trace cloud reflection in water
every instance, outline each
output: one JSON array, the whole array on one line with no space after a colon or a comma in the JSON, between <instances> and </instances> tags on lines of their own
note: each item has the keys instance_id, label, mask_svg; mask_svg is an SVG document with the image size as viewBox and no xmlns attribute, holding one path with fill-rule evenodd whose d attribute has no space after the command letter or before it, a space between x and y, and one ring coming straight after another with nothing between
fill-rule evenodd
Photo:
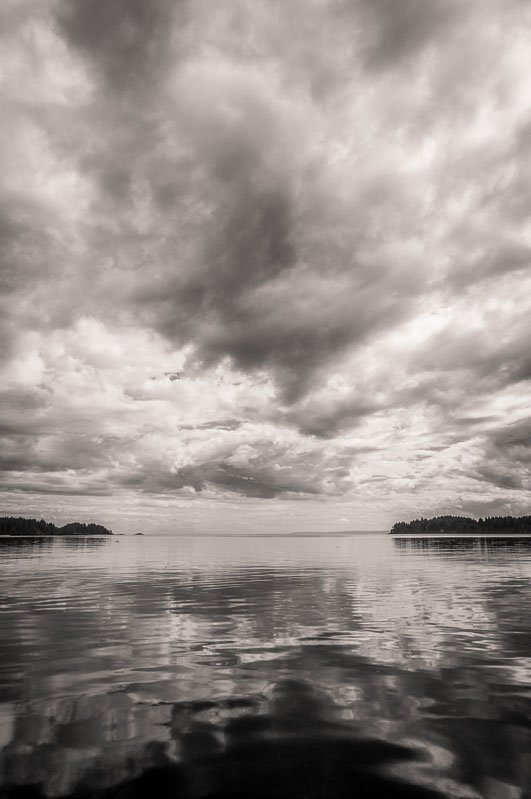
<instances>
[{"instance_id":1,"label":"cloud reflection in water","mask_svg":"<svg viewBox=\"0 0 531 799\"><path fill-rule=\"evenodd\" d=\"M450 541L393 540L383 537L354 537L346 539L160 539L92 542L33 541L0 544L3 658L0 668L1 773L5 796L144 796L350 796L355 788L358 796L523 796L531 776L530 613L531 550L529 541L467 541L454 550Z\"/></svg>"}]
</instances>

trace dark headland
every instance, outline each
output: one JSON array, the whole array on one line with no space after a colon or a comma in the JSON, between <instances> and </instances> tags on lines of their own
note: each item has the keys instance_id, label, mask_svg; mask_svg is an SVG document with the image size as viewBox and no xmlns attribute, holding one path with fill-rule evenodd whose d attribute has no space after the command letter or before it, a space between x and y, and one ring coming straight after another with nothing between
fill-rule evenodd
<instances>
[{"instance_id":1,"label":"dark headland","mask_svg":"<svg viewBox=\"0 0 531 799\"><path fill-rule=\"evenodd\" d=\"M18 517L0 517L0 535L7 536L63 536L112 535L113 532L101 525L91 523L87 524L78 522L74 522L58 527L52 523L41 520Z\"/></svg>"},{"instance_id":2,"label":"dark headland","mask_svg":"<svg viewBox=\"0 0 531 799\"><path fill-rule=\"evenodd\" d=\"M406 522L396 522L389 532L393 535L405 535L420 534L435 535L439 534L464 535L468 534L483 535L504 535L511 534L524 535L531 534L531 516L514 517L510 516L488 517L477 520L459 516L441 516L428 519L422 518Z\"/></svg>"}]
</instances>

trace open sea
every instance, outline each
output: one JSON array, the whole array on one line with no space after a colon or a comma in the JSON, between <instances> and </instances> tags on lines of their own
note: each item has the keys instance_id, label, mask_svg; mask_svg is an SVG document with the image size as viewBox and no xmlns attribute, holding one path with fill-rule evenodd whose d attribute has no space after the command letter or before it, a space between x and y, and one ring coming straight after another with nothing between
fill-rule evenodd
<instances>
[{"instance_id":1,"label":"open sea","mask_svg":"<svg viewBox=\"0 0 531 799\"><path fill-rule=\"evenodd\" d=\"M265 797L303 799L342 797L478 797L489 799L531 798L531 538L395 538L381 534L334 536L172 537L46 538L0 539L0 798L77 797L116 799L200 797Z\"/></svg>"}]
</instances>

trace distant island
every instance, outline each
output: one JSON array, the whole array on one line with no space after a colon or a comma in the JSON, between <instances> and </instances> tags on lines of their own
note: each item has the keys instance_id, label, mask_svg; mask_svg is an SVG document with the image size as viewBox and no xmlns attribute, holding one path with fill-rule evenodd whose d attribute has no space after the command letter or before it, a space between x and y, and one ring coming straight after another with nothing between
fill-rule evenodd
<instances>
[{"instance_id":1,"label":"distant island","mask_svg":"<svg viewBox=\"0 0 531 799\"><path fill-rule=\"evenodd\" d=\"M418 519L408 522L396 522L389 532L393 535L429 534L446 534L461 535L471 534L482 535L531 534L531 516L512 517L512 516L479 518L479 520L458 516L440 516L429 519L425 518Z\"/></svg>"},{"instance_id":2,"label":"distant island","mask_svg":"<svg viewBox=\"0 0 531 799\"><path fill-rule=\"evenodd\" d=\"M87 524L78 522L74 522L58 527L52 523L43 520L31 519L27 519L20 517L2 517L0 520L0 535L7 536L67 536L72 535L76 536L95 535L112 535L113 532L101 525L91 523Z\"/></svg>"}]
</instances>

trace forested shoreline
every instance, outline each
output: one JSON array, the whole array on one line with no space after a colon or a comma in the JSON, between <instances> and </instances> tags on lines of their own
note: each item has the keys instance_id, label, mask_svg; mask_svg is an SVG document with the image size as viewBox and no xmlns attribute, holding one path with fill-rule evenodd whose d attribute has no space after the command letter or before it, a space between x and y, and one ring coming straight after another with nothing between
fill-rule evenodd
<instances>
[{"instance_id":1,"label":"forested shoreline","mask_svg":"<svg viewBox=\"0 0 531 799\"><path fill-rule=\"evenodd\" d=\"M389 532L393 535L428 534L474 534L478 535L489 534L503 535L508 534L531 534L531 516L514 517L510 516L498 516L475 519L459 516L441 516L432 518L421 518L406 522L396 522Z\"/></svg>"},{"instance_id":2,"label":"forested shoreline","mask_svg":"<svg viewBox=\"0 0 531 799\"><path fill-rule=\"evenodd\" d=\"M0 535L17 536L53 536L74 535L78 536L91 535L112 535L113 532L101 525L92 523L87 524L79 522L72 522L59 527L52 523L47 522L43 519L28 519L21 517L0 517Z\"/></svg>"}]
</instances>

